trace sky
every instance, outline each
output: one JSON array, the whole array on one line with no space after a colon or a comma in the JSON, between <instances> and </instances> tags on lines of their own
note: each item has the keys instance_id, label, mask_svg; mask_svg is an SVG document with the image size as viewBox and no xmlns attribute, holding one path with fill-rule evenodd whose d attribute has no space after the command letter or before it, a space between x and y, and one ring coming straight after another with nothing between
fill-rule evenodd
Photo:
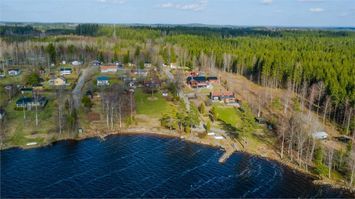
<instances>
[{"instance_id":1,"label":"sky","mask_svg":"<svg viewBox=\"0 0 355 199\"><path fill-rule=\"evenodd\" d=\"M15 22L63 22L86 23L115 23L119 24L126 23L165 24L186 24L197 23L215 25L261 26L280 26L345 27L355 27L355 0L0 0L0 21Z\"/></svg>"}]
</instances>

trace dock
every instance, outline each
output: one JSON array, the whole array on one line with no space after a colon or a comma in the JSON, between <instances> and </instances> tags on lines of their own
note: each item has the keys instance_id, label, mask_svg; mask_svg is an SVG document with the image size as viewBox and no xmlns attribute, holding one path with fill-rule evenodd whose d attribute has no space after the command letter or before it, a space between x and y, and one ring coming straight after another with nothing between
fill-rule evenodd
<instances>
[{"instance_id":1,"label":"dock","mask_svg":"<svg viewBox=\"0 0 355 199\"><path fill-rule=\"evenodd\" d=\"M225 152L224 153L219 159L219 163L223 163L237 150L229 150Z\"/></svg>"},{"instance_id":2,"label":"dock","mask_svg":"<svg viewBox=\"0 0 355 199\"><path fill-rule=\"evenodd\" d=\"M240 150L236 142L231 139L230 137L226 136L226 140L227 142L225 143L225 147L223 147L225 150L224 154L219 158L219 163L224 163L234 152L239 151L240 151ZM244 146L240 143L242 148L244 148Z\"/></svg>"}]
</instances>

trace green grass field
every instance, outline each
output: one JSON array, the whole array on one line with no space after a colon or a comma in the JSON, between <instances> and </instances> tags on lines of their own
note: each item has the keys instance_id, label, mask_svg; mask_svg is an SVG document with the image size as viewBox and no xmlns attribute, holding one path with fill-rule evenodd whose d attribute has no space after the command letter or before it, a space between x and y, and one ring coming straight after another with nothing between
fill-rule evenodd
<instances>
[{"instance_id":1,"label":"green grass field","mask_svg":"<svg viewBox=\"0 0 355 199\"><path fill-rule=\"evenodd\" d=\"M24 111L18 111L14 110L15 106L15 100L13 100L6 109L7 114L6 123L6 137L5 142L10 145L24 145L28 142L36 142L41 143L44 141L47 134L52 131L56 128L55 122L55 118L54 114L56 113L53 101L49 100L47 105L43 110L39 109L38 112L38 119L39 123L36 127L35 120L35 110L29 111L29 110L25 112L26 116L26 119L24 119Z\"/></svg>"},{"instance_id":2,"label":"green grass field","mask_svg":"<svg viewBox=\"0 0 355 199\"><path fill-rule=\"evenodd\" d=\"M159 117L165 112L169 111L169 104L166 99L162 96L160 92L155 93L152 95L153 94L144 93L141 89L137 89L135 92L134 96L136 101L136 108L137 114L143 114L155 117Z\"/></svg>"},{"instance_id":3,"label":"green grass field","mask_svg":"<svg viewBox=\"0 0 355 199\"><path fill-rule=\"evenodd\" d=\"M235 127L239 127L242 121L240 116L238 114L235 108L234 107L230 107L220 106L214 105L215 108L217 112L218 116L217 116L219 120L220 120Z\"/></svg>"}]
</instances>

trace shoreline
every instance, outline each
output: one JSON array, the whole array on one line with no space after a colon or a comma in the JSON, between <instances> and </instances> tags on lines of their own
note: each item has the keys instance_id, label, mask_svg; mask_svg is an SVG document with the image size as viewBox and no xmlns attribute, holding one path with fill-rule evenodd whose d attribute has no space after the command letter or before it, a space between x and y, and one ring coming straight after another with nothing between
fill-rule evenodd
<instances>
[{"instance_id":1,"label":"shoreline","mask_svg":"<svg viewBox=\"0 0 355 199\"><path fill-rule=\"evenodd\" d=\"M228 160L230 156L237 152L244 153L271 161L275 162L282 166L287 167L293 171L301 174L311 178L314 185L323 186L330 186L331 188L340 189L348 191L352 194L355 194L355 187L352 188L344 185L338 184L333 183L327 179L322 179L322 177L317 175L298 167L289 161L283 161L279 158L274 157L253 152L246 150L238 150L234 148L232 149L228 146L219 142L212 143L208 140L197 137L182 135L176 131L172 131L164 129L160 129L159 131L153 129L137 128L128 128L121 131L113 131L104 133L94 133L84 134L83 136L75 137L62 137L50 142L45 143L40 145L22 146L9 146L5 148L1 148L0 150L14 149L16 148L24 150L45 147L49 147L54 144L58 142L67 141L83 141L83 140L95 138L103 140L110 136L133 135L146 135L155 137L170 138L176 138L188 142L218 149L223 150L223 154L220 158L224 157L226 159L218 162L222 165L225 160Z\"/></svg>"}]
</instances>

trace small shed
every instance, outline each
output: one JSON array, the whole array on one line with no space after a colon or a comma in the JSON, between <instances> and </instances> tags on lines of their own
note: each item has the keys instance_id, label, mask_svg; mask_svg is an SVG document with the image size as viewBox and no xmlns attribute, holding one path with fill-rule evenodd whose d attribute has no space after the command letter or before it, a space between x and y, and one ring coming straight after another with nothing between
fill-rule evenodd
<instances>
[{"instance_id":1,"label":"small shed","mask_svg":"<svg viewBox=\"0 0 355 199\"><path fill-rule=\"evenodd\" d=\"M25 88L21 88L20 90L22 95L23 94L32 94L33 92L33 88L27 87Z\"/></svg>"},{"instance_id":2,"label":"small shed","mask_svg":"<svg viewBox=\"0 0 355 199\"><path fill-rule=\"evenodd\" d=\"M21 70L19 69L10 69L9 71L8 69L8 74L11 76L16 76L20 74L21 72Z\"/></svg>"},{"instance_id":3,"label":"small shed","mask_svg":"<svg viewBox=\"0 0 355 199\"><path fill-rule=\"evenodd\" d=\"M72 69L70 68L66 68L62 67L60 70L60 75L70 75L72 73Z\"/></svg>"},{"instance_id":4,"label":"small shed","mask_svg":"<svg viewBox=\"0 0 355 199\"><path fill-rule=\"evenodd\" d=\"M4 119L6 114L5 110L1 108L0 109L0 120Z\"/></svg>"},{"instance_id":5,"label":"small shed","mask_svg":"<svg viewBox=\"0 0 355 199\"><path fill-rule=\"evenodd\" d=\"M323 140L328 138L328 134L327 133L323 131L318 131L320 132L314 132L312 135L313 138L319 140Z\"/></svg>"}]
</instances>

